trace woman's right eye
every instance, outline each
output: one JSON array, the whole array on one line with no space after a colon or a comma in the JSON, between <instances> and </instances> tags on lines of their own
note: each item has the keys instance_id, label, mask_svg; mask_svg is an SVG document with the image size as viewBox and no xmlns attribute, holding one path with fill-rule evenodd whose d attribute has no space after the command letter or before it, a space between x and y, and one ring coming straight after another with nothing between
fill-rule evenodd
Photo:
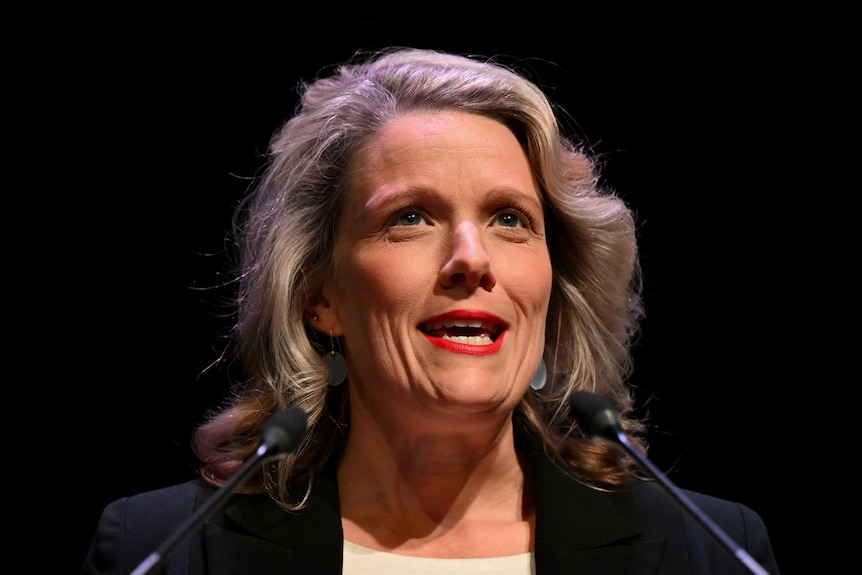
<instances>
[{"instance_id":1,"label":"woman's right eye","mask_svg":"<svg viewBox=\"0 0 862 575\"><path fill-rule=\"evenodd\" d=\"M420 225L424 222L424 218L422 216L418 211L413 210L411 211L406 211L397 216L395 220L395 225L412 226Z\"/></svg>"}]
</instances>

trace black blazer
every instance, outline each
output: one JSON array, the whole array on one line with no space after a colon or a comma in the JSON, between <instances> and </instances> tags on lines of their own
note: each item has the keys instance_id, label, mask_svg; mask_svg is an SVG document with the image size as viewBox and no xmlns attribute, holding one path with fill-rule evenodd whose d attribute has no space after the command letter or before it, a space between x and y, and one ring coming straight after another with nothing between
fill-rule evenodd
<instances>
[{"instance_id":1,"label":"black blazer","mask_svg":"<svg viewBox=\"0 0 862 575\"><path fill-rule=\"evenodd\" d=\"M536 493L536 568L538 574L623 575L743 575L751 572L725 548L712 539L705 529L655 483L643 482L630 492L611 494L590 489L560 471L541 451L533 457ZM333 475L324 475L316 482L308 507L297 513L285 513L265 495L236 495L166 558L164 568L151 572L169 575L341 575L343 538L337 487ZM214 489L195 479L185 483L116 500L104 509L82 570L82 575L127 574L164 542L184 520L213 495ZM743 505L686 490L689 498L772 575L779 573L763 520L754 511Z\"/></svg>"}]
</instances>

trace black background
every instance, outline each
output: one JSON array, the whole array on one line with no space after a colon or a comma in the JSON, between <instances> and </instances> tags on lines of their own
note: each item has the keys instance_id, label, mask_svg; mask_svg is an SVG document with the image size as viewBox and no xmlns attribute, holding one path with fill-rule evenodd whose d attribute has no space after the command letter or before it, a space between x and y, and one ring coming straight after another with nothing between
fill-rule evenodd
<instances>
[{"instance_id":1,"label":"black background","mask_svg":"<svg viewBox=\"0 0 862 575\"><path fill-rule=\"evenodd\" d=\"M783 574L802 573L812 547L813 504L801 495L800 457L816 457L802 448L804 393L818 359L800 344L800 323L813 312L799 303L811 279L797 272L805 231L798 224L798 194L811 192L807 166L795 143L810 138L810 114L797 86L817 73L797 35L771 32L766 21L726 15L636 15L630 20L549 13L540 18L422 14L400 19L336 15L334 11L310 17L271 14L233 19L233 13L115 16L110 25L78 28L74 40L52 52L37 152L54 154L66 180L55 189L59 240L47 255L55 268L53 313L63 314L54 361L79 376L67 385L69 420L60 439L65 444L62 513L72 516L71 572L81 564L101 508L112 499L192 477L187 434L223 391L223 374L201 371L215 359L227 323L218 285L226 268L223 242L233 206L260 165L269 134L294 110L296 84L363 49L403 44L506 58L531 74L568 113L566 130L587 140L605 163L605 181L634 206L640 220L647 312L632 382L648 405L654 427L651 458L681 486L744 502L765 518Z\"/></svg>"}]
</instances>

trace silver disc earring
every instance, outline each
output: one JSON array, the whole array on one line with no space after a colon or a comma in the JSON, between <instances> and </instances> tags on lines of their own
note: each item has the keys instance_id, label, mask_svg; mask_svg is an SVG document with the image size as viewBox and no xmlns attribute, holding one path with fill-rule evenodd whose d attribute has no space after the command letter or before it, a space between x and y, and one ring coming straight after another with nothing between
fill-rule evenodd
<instances>
[{"instance_id":1,"label":"silver disc earring","mask_svg":"<svg viewBox=\"0 0 862 575\"><path fill-rule=\"evenodd\" d=\"M343 354L335 349L335 341L330 331L331 347L331 351L324 355L323 359L329 370L329 385L333 387L341 385L346 378L347 372L346 360Z\"/></svg>"},{"instance_id":2,"label":"silver disc earring","mask_svg":"<svg viewBox=\"0 0 862 575\"><path fill-rule=\"evenodd\" d=\"M546 365L544 359L541 359L537 369L531 381L530 386L533 390L541 390L545 386L547 379L547 370Z\"/></svg>"}]
</instances>

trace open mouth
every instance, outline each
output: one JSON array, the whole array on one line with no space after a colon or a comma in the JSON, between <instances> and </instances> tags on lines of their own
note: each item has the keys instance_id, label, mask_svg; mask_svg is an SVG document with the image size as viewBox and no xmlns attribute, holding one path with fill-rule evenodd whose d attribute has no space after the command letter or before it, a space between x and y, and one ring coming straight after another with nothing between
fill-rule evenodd
<instances>
[{"instance_id":1,"label":"open mouth","mask_svg":"<svg viewBox=\"0 0 862 575\"><path fill-rule=\"evenodd\" d=\"M442 321L433 321L425 322L419 326L420 330L428 336L444 339L459 343L471 345L491 345L496 341L503 329L500 324L471 319L449 319Z\"/></svg>"}]
</instances>

